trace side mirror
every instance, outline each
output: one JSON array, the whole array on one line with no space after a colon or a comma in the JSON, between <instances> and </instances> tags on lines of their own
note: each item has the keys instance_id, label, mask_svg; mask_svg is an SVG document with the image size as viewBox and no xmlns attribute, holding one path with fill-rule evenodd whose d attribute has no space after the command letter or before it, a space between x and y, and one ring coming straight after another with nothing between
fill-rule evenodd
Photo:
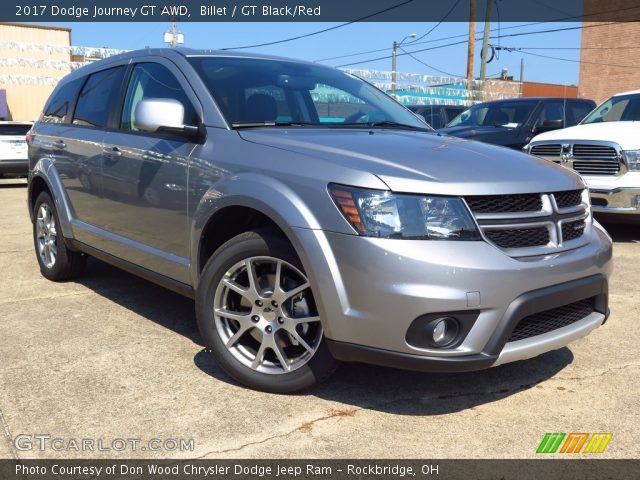
<instances>
[{"instance_id":1,"label":"side mirror","mask_svg":"<svg viewBox=\"0 0 640 480\"><path fill-rule=\"evenodd\" d=\"M184 125L184 106L178 101L174 99L162 98L149 98L142 100L136 105L133 122L134 127L142 131L153 133L163 132L170 132L189 136L193 136L197 134L199 130L197 126L192 126Z\"/></svg>"},{"instance_id":2,"label":"side mirror","mask_svg":"<svg viewBox=\"0 0 640 480\"><path fill-rule=\"evenodd\" d=\"M534 133L540 133L559 129L563 128L563 120L546 120L540 125L534 127Z\"/></svg>"}]
</instances>

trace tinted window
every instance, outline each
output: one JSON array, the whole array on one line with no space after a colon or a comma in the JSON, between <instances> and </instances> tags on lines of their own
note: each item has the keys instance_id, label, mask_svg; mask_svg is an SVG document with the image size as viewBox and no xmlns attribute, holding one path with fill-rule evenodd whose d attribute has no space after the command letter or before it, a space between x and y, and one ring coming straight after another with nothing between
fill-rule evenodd
<instances>
[{"instance_id":1,"label":"tinted window","mask_svg":"<svg viewBox=\"0 0 640 480\"><path fill-rule=\"evenodd\" d=\"M612 97L596 108L591 114L586 117L582 123L592 123L618 121L636 121L640 120L640 94L631 94L629 95L620 95Z\"/></svg>"},{"instance_id":2,"label":"tinted window","mask_svg":"<svg viewBox=\"0 0 640 480\"><path fill-rule=\"evenodd\" d=\"M393 122L425 129L429 128L422 122L383 92L355 77L335 69L319 65L276 60L211 56L188 58L208 88L228 121L238 127L261 123L268 124L277 121L291 121L314 125L348 126L353 127L378 122Z\"/></svg>"},{"instance_id":3,"label":"tinted window","mask_svg":"<svg viewBox=\"0 0 640 480\"><path fill-rule=\"evenodd\" d=\"M586 117L593 108L591 104L575 102L569 102L567 109L567 126L573 126L578 124L582 119Z\"/></svg>"},{"instance_id":4,"label":"tinted window","mask_svg":"<svg viewBox=\"0 0 640 480\"><path fill-rule=\"evenodd\" d=\"M80 78L65 84L58 90L45 107L41 121L51 123L58 123L63 122L65 117L69 111L71 105L76 96L81 85L84 79Z\"/></svg>"},{"instance_id":5,"label":"tinted window","mask_svg":"<svg viewBox=\"0 0 640 480\"><path fill-rule=\"evenodd\" d=\"M97 127L107 127L110 109L114 102L118 93L123 79L124 71L124 67L116 67L90 75L81 92L74 113L73 123L77 125L83 125Z\"/></svg>"},{"instance_id":6,"label":"tinted window","mask_svg":"<svg viewBox=\"0 0 640 480\"><path fill-rule=\"evenodd\" d=\"M553 122L560 121L564 122L564 118L565 114L564 109L564 102L559 101L557 102L551 102L544 104L540 113L537 123L537 125L542 125L546 122Z\"/></svg>"},{"instance_id":7,"label":"tinted window","mask_svg":"<svg viewBox=\"0 0 640 480\"><path fill-rule=\"evenodd\" d=\"M485 104L479 104L471 107L462 113L449 123L448 127L461 126L486 126L510 128L517 128L527 121L534 108L535 108L538 102L529 102L525 101L519 102L501 102Z\"/></svg>"},{"instance_id":8,"label":"tinted window","mask_svg":"<svg viewBox=\"0 0 640 480\"><path fill-rule=\"evenodd\" d=\"M28 132L32 125L12 124L5 124L0 126L0 136L24 136Z\"/></svg>"},{"instance_id":9,"label":"tinted window","mask_svg":"<svg viewBox=\"0 0 640 480\"><path fill-rule=\"evenodd\" d=\"M179 101L184 107L185 113L183 122L187 125L196 125L198 121L196 112L176 77L165 66L154 63L143 63L135 66L128 87L120 124L121 128L127 130L137 130L134 125L135 109L141 100L150 98L159 99L171 99Z\"/></svg>"}]
</instances>

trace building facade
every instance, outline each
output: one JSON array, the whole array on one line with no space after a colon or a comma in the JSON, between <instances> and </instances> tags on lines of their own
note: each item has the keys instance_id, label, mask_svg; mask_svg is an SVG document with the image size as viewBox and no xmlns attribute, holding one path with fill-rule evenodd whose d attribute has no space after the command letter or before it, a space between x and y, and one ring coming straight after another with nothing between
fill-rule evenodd
<instances>
[{"instance_id":1,"label":"building facade","mask_svg":"<svg viewBox=\"0 0 640 480\"><path fill-rule=\"evenodd\" d=\"M6 104L2 108L4 120L29 121L35 120L41 112L43 106L59 79L71 71L72 67L70 60L71 32L69 28L45 26L28 24L0 23L0 90L5 90Z\"/></svg>"},{"instance_id":2,"label":"building facade","mask_svg":"<svg viewBox=\"0 0 640 480\"><path fill-rule=\"evenodd\" d=\"M605 2L598 0L584 0L584 8L585 20L596 18L598 12L619 10L619 15L608 14L607 18L597 18L604 21L594 22L586 21L582 30L579 82L579 97L590 98L600 103L615 93L640 89L640 64L638 60L640 52L640 22L629 21L633 5L637 6L637 0L609 0Z\"/></svg>"}]
</instances>

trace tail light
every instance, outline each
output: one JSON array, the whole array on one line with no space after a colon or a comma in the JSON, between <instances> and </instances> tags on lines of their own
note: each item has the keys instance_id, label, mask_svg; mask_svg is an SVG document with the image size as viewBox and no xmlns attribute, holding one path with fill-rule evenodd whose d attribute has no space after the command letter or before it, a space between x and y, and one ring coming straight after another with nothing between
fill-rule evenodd
<instances>
[{"instance_id":1,"label":"tail light","mask_svg":"<svg viewBox=\"0 0 640 480\"><path fill-rule=\"evenodd\" d=\"M26 141L27 145L30 145L32 141L35 137L35 134L32 133L30 129L26 134L25 137L25 143Z\"/></svg>"}]
</instances>

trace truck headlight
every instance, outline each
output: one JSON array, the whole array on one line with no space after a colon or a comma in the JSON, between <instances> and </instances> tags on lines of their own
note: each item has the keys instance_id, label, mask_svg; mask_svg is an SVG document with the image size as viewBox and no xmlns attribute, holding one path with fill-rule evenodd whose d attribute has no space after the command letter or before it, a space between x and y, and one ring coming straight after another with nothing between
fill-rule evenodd
<instances>
[{"instance_id":1,"label":"truck headlight","mask_svg":"<svg viewBox=\"0 0 640 480\"><path fill-rule=\"evenodd\" d=\"M628 170L633 171L640 171L640 150L624 150L624 154L627 165Z\"/></svg>"},{"instance_id":2,"label":"truck headlight","mask_svg":"<svg viewBox=\"0 0 640 480\"><path fill-rule=\"evenodd\" d=\"M328 188L330 194L341 213L360 235L385 238L471 241L482 240L474 221L464 202L459 197L403 194L395 194L388 191L370 190L334 184L330 184Z\"/></svg>"}]
</instances>

